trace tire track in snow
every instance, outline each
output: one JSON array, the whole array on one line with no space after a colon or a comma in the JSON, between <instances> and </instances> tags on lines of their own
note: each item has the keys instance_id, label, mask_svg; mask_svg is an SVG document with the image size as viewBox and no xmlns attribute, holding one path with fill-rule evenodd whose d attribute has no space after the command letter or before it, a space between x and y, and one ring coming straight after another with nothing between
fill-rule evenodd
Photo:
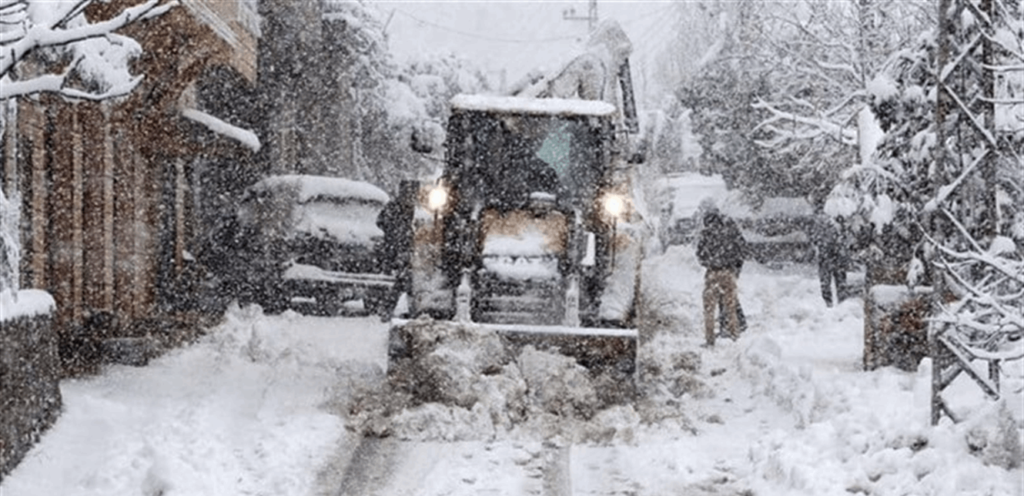
<instances>
[{"instance_id":1,"label":"tire track in snow","mask_svg":"<svg viewBox=\"0 0 1024 496\"><path fill-rule=\"evenodd\" d=\"M554 446L546 443L543 457L544 461L543 469L543 496L572 496L571 465L570 453L572 446Z\"/></svg>"},{"instance_id":2,"label":"tire track in snow","mask_svg":"<svg viewBox=\"0 0 1024 496\"><path fill-rule=\"evenodd\" d=\"M399 442L395 440L363 437L358 445L345 469L337 496L368 496L380 494L384 495L383 491L394 476L397 459Z\"/></svg>"}]
</instances>

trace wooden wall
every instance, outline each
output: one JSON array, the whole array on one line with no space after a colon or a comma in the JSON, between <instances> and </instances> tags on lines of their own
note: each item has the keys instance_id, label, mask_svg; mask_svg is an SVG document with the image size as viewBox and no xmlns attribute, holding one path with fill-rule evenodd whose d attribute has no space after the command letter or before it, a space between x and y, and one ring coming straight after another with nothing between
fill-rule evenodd
<instances>
[{"instance_id":1,"label":"wooden wall","mask_svg":"<svg viewBox=\"0 0 1024 496\"><path fill-rule=\"evenodd\" d=\"M235 156L249 152L179 116L183 105L195 102L184 96L205 73L226 68L240 74L239 80L253 82L256 38L239 36L232 44L210 27L210 20L197 18L195 9L179 7L155 19L142 21L125 31L143 45L143 52L134 69L146 77L130 96L113 102L71 101L47 95L19 99L16 126L7 126L3 150L13 150L13 171L5 157L5 181L16 181L22 197L22 238L21 287L49 290L58 305L53 321L63 338L87 325L90 315L100 312L116 315L117 332L125 332L137 322L155 318L187 318L166 302L186 262L184 254L195 235L193 164L210 156ZM100 4L92 14L100 17L133 1L114 1L113 6Z\"/></svg>"}]
</instances>

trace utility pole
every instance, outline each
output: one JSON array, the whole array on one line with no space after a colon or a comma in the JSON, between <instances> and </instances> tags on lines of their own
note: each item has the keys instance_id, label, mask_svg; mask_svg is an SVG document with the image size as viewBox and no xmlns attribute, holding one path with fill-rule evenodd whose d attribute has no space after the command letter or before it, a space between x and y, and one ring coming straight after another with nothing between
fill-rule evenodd
<instances>
[{"instance_id":1,"label":"utility pole","mask_svg":"<svg viewBox=\"0 0 1024 496\"><path fill-rule=\"evenodd\" d=\"M588 21L588 30L592 31L596 25L598 20L597 0L588 0L588 12L586 16L577 15L575 9L570 7L570 8L563 11L563 19L568 20L584 20Z\"/></svg>"}]
</instances>

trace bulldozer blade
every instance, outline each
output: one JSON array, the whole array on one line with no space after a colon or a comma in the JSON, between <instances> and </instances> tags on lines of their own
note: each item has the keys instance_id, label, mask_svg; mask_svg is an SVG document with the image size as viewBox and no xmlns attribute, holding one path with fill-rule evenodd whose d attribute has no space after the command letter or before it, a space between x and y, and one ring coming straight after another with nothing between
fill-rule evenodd
<instances>
[{"instance_id":1,"label":"bulldozer blade","mask_svg":"<svg viewBox=\"0 0 1024 496\"><path fill-rule=\"evenodd\" d=\"M449 325L494 332L500 337L511 353L516 354L526 346L532 346L537 349L551 351L572 357L595 376L602 373L608 373L618 376L632 376L635 372L639 332L635 329L577 327L550 325L532 325L437 321ZM417 325L408 325L412 321L394 318L389 331L389 364L411 357L417 352L413 343L418 341L410 334L416 332Z\"/></svg>"}]
</instances>

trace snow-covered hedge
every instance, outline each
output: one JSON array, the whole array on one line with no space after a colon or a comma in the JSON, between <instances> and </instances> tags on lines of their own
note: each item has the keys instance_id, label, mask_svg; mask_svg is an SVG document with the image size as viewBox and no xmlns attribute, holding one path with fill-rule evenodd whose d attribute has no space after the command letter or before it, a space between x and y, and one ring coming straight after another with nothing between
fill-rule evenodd
<instances>
[{"instance_id":1,"label":"snow-covered hedge","mask_svg":"<svg viewBox=\"0 0 1024 496\"><path fill-rule=\"evenodd\" d=\"M0 479L16 466L44 431L50 427L61 413L61 398L59 382L61 374L57 346L57 335L51 324L49 312L54 307L50 296L40 291L23 291L18 303L14 303L9 290L0 292L0 351L0 414L3 424L0 434Z\"/></svg>"}]
</instances>

